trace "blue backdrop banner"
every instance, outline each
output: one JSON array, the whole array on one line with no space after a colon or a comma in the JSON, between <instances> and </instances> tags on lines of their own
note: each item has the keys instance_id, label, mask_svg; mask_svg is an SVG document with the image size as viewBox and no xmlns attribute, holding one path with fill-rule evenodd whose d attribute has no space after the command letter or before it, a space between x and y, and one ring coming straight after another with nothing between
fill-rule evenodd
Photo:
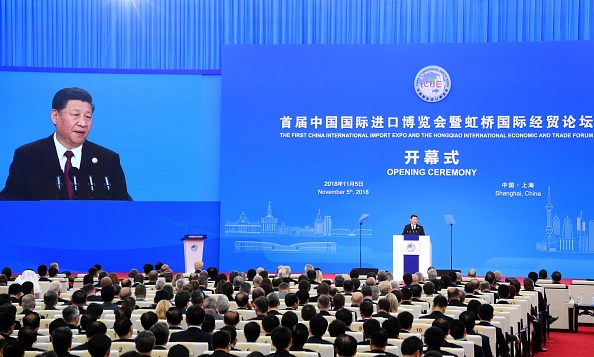
<instances>
[{"instance_id":1,"label":"blue backdrop banner","mask_svg":"<svg viewBox=\"0 0 594 357\"><path fill-rule=\"evenodd\" d=\"M313 264L327 271L347 271L359 262L359 233L363 241L363 265L391 269L392 235L401 233L411 214L417 214L433 244L433 264L439 268L449 267L450 229L443 216L453 214L453 265L460 269L499 269L506 275L525 276L528 271L543 268L562 271L565 276L585 276L594 250L594 208L592 201L594 172L588 163L594 152L593 106L589 89L594 78L594 70L589 60L594 44L589 42L553 42L549 43L464 44L377 46L228 46L223 49L223 89L221 155L221 270L246 269L258 264L273 270L281 263ZM372 214L359 232L358 219L363 212Z\"/></svg>"}]
</instances>

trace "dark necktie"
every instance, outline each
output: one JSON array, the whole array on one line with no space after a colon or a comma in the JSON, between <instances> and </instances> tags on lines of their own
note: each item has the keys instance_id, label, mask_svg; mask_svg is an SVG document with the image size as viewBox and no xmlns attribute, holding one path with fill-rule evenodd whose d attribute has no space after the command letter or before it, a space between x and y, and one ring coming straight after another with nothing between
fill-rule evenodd
<instances>
[{"instance_id":1,"label":"dark necktie","mask_svg":"<svg viewBox=\"0 0 594 357\"><path fill-rule=\"evenodd\" d=\"M71 160L73 156L74 155L72 151L66 151L64 155L66 156L67 160L64 168L66 187L69 199L72 200L73 198L74 192L73 183L70 179L68 174L70 169L71 167L72 169L72 164Z\"/></svg>"}]
</instances>

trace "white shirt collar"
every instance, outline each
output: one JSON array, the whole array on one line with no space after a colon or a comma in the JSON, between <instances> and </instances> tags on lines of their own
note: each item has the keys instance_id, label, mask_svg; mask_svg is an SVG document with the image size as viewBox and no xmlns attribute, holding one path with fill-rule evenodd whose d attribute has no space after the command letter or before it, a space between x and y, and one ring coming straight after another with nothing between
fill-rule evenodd
<instances>
[{"instance_id":1,"label":"white shirt collar","mask_svg":"<svg viewBox=\"0 0 594 357\"><path fill-rule=\"evenodd\" d=\"M53 137L56 150L59 161L60 161L61 169L64 170L65 164L67 159L64 155L68 149L63 146L57 139L56 133L54 133ZM70 150L74 154L71 160L73 168L74 167L80 168L80 166L82 155L82 144L78 147Z\"/></svg>"}]
</instances>

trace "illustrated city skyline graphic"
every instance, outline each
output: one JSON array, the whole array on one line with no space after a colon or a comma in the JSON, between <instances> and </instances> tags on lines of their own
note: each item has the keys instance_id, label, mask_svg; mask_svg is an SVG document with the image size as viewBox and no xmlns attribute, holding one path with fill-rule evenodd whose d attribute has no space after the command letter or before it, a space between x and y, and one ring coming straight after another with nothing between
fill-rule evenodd
<instances>
[{"instance_id":1,"label":"illustrated city skyline graphic","mask_svg":"<svg viewBox=\"0 0 594 357\"><path fill-rule=\"evenodd\" d=\"M594 253L594 220L588 221L588 228L586 231L586 221L583 217L582 211L576 218L576 232L575 237L571 218L568 215L563 221L563 225L561 225L561 221L557 214L553 215L553 206L551 201L550 186L548 187L547 202L545 206L546 214L546 226L544 239L540 242L536 242L536 250L546 252L565 252L588 253Z\"/></svg>"},{"instance_id":2,"label":"illustrated city skyline graphic","mask_svg":"<svg viewBox=\"0 0 594 357\"><path fill-rule=\"evenodd\" d=\"M257 237L282 238L306 238L310 240L314 238L322 239L331 237L340 238L361 236L372 237L372 229L367 228L361 229L333 228L331 215L322 217L320 208L312 226L289 226L283 222L279 223L278 217L273 217L271 203L269 200L266 216L256 221L250 221L243 210L238 221L226 221L224 236L252 238ZM239 240L234 242L234 251L239 252L253 252L284 253L288 252L319 253L336 253L337 243L330 241L313 241L291 244L281 244L267 241L245 240Z\"/></svg>"}]
</instances>

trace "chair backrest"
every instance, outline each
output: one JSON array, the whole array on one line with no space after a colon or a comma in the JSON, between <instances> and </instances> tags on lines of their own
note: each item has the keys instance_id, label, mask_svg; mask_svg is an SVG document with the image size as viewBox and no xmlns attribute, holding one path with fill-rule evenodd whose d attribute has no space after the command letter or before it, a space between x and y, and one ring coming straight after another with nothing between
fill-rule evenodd
<instances>
[{"instance_id":1,"label":"chair backrest","mask_svg":"<svg viewBox=\"0 0 594 357\"><path fill-rule=\"evenodd\" d=\"M204 342L168 342L166 345L167 349L169 349L174 346L177 345L182 345L186 347L189 351L190 356L192 357L196 357L208 351L208 343Z\"/></svg>"},{"instance_id":2,"label":"chair backrest","mask_svg":"<svg viewBox=\"0 0 594 357\"><path fill-rule=\"evenodd\" d=\"M261 354L267 355L271 353L272 348L271 344L267 343L249 343L245 342L241 343L238 342L235 347L236 349L244 351L251 351L249 352L256 351L263 353Z\"/></svg>"},{"instance_id":3,"label":"chair backrest","mask_svg":"<svg viewBox=\"0 0 594 357\"><path fill-rule=\"evenodd\" d=\"M169 351L167 350L153 350L151 353L151 357L167 357Z\"/></svg>"},{"instance_id":4,"label":"chair backrest","mask_svg":"<svg viewBox=\"0 0 594 357\"><path fill-rule=\"evenodd\" d=\"M363 326L364 322L352 322L350 327L352 331L356 331L361 332L363 331Z\"/></svg>"},{"instance_id":5,"label":"chair backrest","mask_svg":"<svg viewBox=\"0 0 594 357\"><path fill-rule=\"evenodd\" d=\"M267 344L272 345L271 338L270 336L261 336L257 339L257 343L263 343Z\"/></svg>"},{"instance_id":6,"label":"chair backrest","mask_svg":"<svg viewBox=\"0 0 594 357\"><path fill-rule=\"evenodd\" d=\"M491 326L487 326L475 325L474 330L476 332L480 334L482 334L488 337L489 337L490 347L491 347L491 351L496 351L496 331L495 327Z\"/></svg>"},{"instance_id":7,"label":"chair backrest","mask_svg":"<svg viewBox=\"0 0 594 357\"><path fill-rule=\"evenodd\" d=\"M441 350L455 355L458 357L464 357L465 355L465 350L462 348L448 348L442 347ZM466 356L468 357L468 355ZM474 353L473 354L474 356Z\"/></svg>"},{"instance_id":8,"label":"chair backrest","mask_svg":"<svg viewBox=\"0 0 594 357\"><path fill-rule=\"evenodd\" d=\"M291 354L297 357L318 357L318 353L316 352L295 351L294 351L290 351Z\"/></svg>"},{"instance_id":9,"label":"chair backrest","mask_svg":"<svg viewBox=\"0 0 594 357\"><path fill-rule=\"evenodd\" d=\"M111 350L115 350L119 353L121 354L132 350L135 349L135 344L131 342L112 342L111 349Z\"/></svg>"},{"instance_id":10,"label":"chair backrest","mask_svg":"<svg viewBox=\"0 0 594 357\"><path fill-rule=\"evenodd\" d=\"M251 310L240 309L236 310L242 317L244 321L247 320L248 320L256 316L256 314L254 310Z\"/></svg>"},{"instance_id":11,"label":"chair backrest","mask_svg":"<svg viewBox=\"0 0 594 357\"><path fill-rule=\"evenodd\" d=\"M334 346L329 344L311 343L307 343L303 345L305 349L309 349L318 352L320 355L320 357L334 357ZM328 339L325 336L324 339Z\"/></svg>"},{"instance_id":12,"label":"chair backrest","mask_svg":"<svg viewBox=\"0 0 594 357\"><path fill-rule=\"evenodd\" d=\"M447 340L452 343L459 346L463 347L465 356L468 357L474 357L474 343L470 341L457 341L452 338L451 335L448 335Z\"/></svg>"},{"instance_id":13,"label":"chair backrest","mask_svg":"<svg viewBox=\"0 0 594 357\"><path fill-rule=\"evenodd\" d=\"M414 333L417 333L421 335L424 335L425 331L430 327L431 327L432 320L427 319L427 322L423 321L413 321L412 327L410 331Z\"/></svg>"},{"instance_id":14,"label":"chair backrest","mask_svg":"<svg viewBox=\"0 0 594 357\"><path fill-rule=\"evenodd\" d=\"M481 347L482 347L482 337L477 335L467 335L466 337L468 341L472 342L477 345Z\"/></svg>"},{"instance_id":15,"label":"chair backrest","mask_svg":"<svg viewBox=\"0 0 594 357\"><path fill-rule=\"evenodd\" d=\"M346 334L353 336L357 341L358 342L362 342L363 340L363 333L358 331L346 331Z\"/></svg>"}]
</instances>

